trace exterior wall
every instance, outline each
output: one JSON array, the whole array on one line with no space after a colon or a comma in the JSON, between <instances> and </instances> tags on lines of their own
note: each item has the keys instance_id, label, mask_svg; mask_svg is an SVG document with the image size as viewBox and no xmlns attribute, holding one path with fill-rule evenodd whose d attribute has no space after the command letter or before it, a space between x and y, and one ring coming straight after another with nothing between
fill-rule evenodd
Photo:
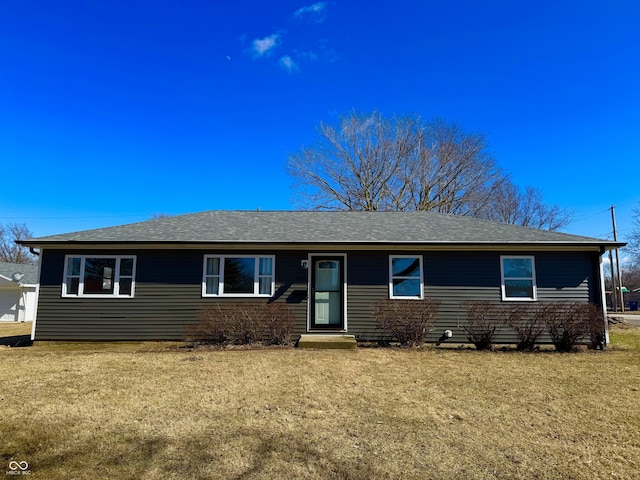
<instances>
[{"instance_id":1,"label":"exterior wall","mask_svg":"<svg viewBox=\"0 0 640 480\"><path fill-rule=\"evenodd\" d=\"M201 305L255 302L265 302L265 298L201 298L203 255L217 253L275 254L273 251L248 249L244 251L226 252L212 249L200 250L150 250L68 251L45 249L41 252L41 276L35 340L109 340L180 339L185 325L197 321ZM464 320L463 302L469 300L484 300L502 304L500 285L500 255L535 255L538 302L562 301L599 302L598 252L506 252L426 251L402 251L402 255L423 254L424 296L438 298L443 302L431 339L436 340L446 328L455 332L451 342L467 341L458 325ZM65 253L137 255L135 287L135 296L131 298L61 298L61 289ZM397 251L351 251L338 249L330 253L347 253L347 333L356 335L359 340L379 340L384 336L371 319L371 310L376 301L388 297L389 256ZM287 303L292 307L296 320L295 335L306 333L308 271L301 267L301 260L307 260L308 251L276 251L275 277L276 287L274 301ZM496 342L513 342L515 338L507 331L500 331Z\"/></svg>"},{"instance_id":2,"label":"exterior wall","mask_svg":"<svg viewBox=\"0 0 640 480\"><path fill-rule=\"evenodd\" d=\"M424 298L438 298L442 301L435 326L429 339L433 341L437 340L447 328L455 334L448 342L467 342L466 337L458 325L465 321L463 302L468 301L488 301L496 304L515 303L502 301L501 296L500 252L443 252L415 251L402 253L408 255L422 253L424 274ZM535 255L537 286L537 303L565 301L570 302L598 302L598 281L591 262L598 262L598 254L584 252L564 253L519 251L508 255ZM371 307L376 301L388 297L388 255L394 252L366 253L349 253L348 310L349 332L364 340L377 340L382 338L382 334L371 320ZM507 328L497 332L496 343L512 343L515 339Z\"/></svg>"},{"instance_id":3,"label":"exterior wall","mask_svg":"<svg viewBox=\"0 0 640 480\"><path fill-rule=\"evenodd\" d=\"M25 316L24 321L33 321L36 315L37 291L37 287L33 286L34 287L24 287L25 309Z\"/></svg>"},{"instance_id":4,"label":"exterior wall","mask_svg":"<svg viewBox=\"0 0 640 480\"><path fill-rule=\"evenodd\" d=\"M201 291L203 256L207 253L229 253L223 251L201 250L170 250L74 251L42 250L41 255L42 266L35 340L162 340L181 339L186 324L197 322L201 306L214 303L265 302L265 298L202 298ZM104 298L60 297L65 254L80 254L137 255L134 298ZM300 260L307 257L302 253L294 255L279 253L276 260L276 289L275 300L291 304L297 318L306 318L306 271L300 268ZM250 250L251 254L268 254L272 252ZM301 324L295 331L303 334L305 324Z\"/></svg>"},{"instance_id":5,"label":"exterior wall","mask_svg":"<svg viewBox=\"0 0 640 480\"><path fill-rule=\"evenodd\" d=\"M17 322L31 321L35 318L36 287L18 286L0 287L0 321Z\"/></svg>"}]
</instances>

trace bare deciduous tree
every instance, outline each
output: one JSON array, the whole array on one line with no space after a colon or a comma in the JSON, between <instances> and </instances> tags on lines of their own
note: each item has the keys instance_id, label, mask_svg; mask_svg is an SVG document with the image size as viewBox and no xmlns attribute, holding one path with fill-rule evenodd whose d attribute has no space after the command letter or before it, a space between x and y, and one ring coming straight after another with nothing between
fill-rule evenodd
<instances>
[{"instance_id":1,"label":"bare deciduous tree","mask_svg":"<svg viewBox=\"0 0 640 480\"><path fill-rule=\"evenodd\" d=\"M327 210L356 210L383 211L433 210L443 213L466 215L541 228L556 229L569 222L560 208L543 204L540 191L528 188L524 193L519 192L497 165L489 152L486 137L479 133L469 133L456 124L437 119L426 123L418 115L387 118L375 111L369 114L352 113L342 118L339 127L321 123L319 129L319 142L311 147L303 148L289 157L289 172L298 182L301 194L301 205L308 208Z\"/></svg>"},{"instance_id":2,"label":"bare deciduous tree","mask_svg":"<svg viewBox=\"0 0 640 480\"><path fill-rule=\"evenodd\" d=\"M556 230L569 224L573 215L570 210L561 208L555 205L550 205L544 202L542 192L537 188L528 186L523 190L519 188L507 178L493 193L485 211L479 217L505 223L541 229Z\"/></svg>"},{"instance_id":3,"label":"bare deciduous tree","mask_svg":"<svg viewBox=\"0 0 640 480\"><path fill-rule=\"evenodd\" d=\"M418 120L420 126L417 132L416 148L404 169L406 173L401 182L407 186L407 194L404 195L403 210L433 210L444 213L476 216L486 208L488 200L496 189L502 184L504 176L489 153L487 141L483 134L465 132L459 125L438 119L427 123L423 123Z\"/></svg>"},{"instance_id":4,"label":"bare deciduous tree","mask_svg":"<svg viewBox=\"0 0 640 480\"><path fill-rule=\"evenodd\" d=\"M640 271L640 204L634 211L634 228L629 238L629 244L625 248L631 257L631 262L633 267L636 271Z\"/></svg>"},{"instance_id":5,"label":"bare deciduous tree","mask_svg":"<svg viewBox=\"0 0 640 480\"><path fill-rule=\"evenodd\" d=\"M415 151L417 142L415 118L386 120L377 111L364 117L356 114L343 118L339 130L322 122L319 127L321 142L314 147L304 148L289 158L289 171L305 188L304 196L308 206L319 209L340 210L402 210L406 186L403 181L409 155Z\"/></svg>"},{"instance_id":6,"label":"bare deciduous tree","mask_svg":"<svg viewBox=\"0 0 640 480\"><path fill-rule=\"evenodd\" d=\"M36 264L36 257L30 253L29 249L16 243L17 240L26 240L32 238L32 234L25 224L20 224L15 223L4 225L0 223L0 261L9 263L28 264Z\"/></svg>"},{"instance_id":7,"label":"bare deciduous tree","mask_svg":"<svg viewBox=\"0 0 640 480\"><path fill-rule=\"evenodd\" d=\"M633 292L637 289L640 289L640 265L634 264L625 268L623 274L624 276L623 281L623 285Z\"/></svg>"}]
</instances>

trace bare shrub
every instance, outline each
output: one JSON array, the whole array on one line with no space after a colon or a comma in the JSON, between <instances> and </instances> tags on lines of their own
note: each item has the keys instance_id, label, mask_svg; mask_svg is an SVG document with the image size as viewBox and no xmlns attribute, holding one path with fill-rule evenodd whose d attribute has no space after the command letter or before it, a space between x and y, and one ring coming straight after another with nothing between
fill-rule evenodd
<instances>
[{"instance_id":1,"label":"bare shrub","mask_svg":"<svg viewBox=\"0 0 640 480\"><path fill-rule=\"evenodd\" d=\"M586 303L579 306L579 313L582 319L586 333L590 341L590 348L604 348L605 342L605 324L604 315L601 307L591 303Z\"/></svg>"},{"instance_id":2,"label":"bare shrub","mask_svg":"<svg viewBox=\"0 0 640 480\"><path fill-rule=\"evenodd\" d=\"M514 330L518 338L516 349L519 351L532 351L538 339L543 332L545 327L537 307L523 304L519 304L511 307L506 314L505 323Z\"/></svg>"},{"instance_id":3,"label":"bare shrub","mask_svg":"<svg viewBox=\"0 0 640 480\"><path fill-rule=\"evenodd\" d=\"M550 303L541 308L540 314L551 337L552 342L557 350L563 352L569 352L575 350L581 338L587 335L586 325L581 310L583 304L569 303Z\"/></svg>"},{"instance_id":4,"label":"bare shrub","mask_svg":"<svg viewBox=\"0 0 640 480\"><path fill-rule=\"evenodd\" d=\"M295 319L292 311L290 307L283 303L277 303L262 304L263 308L262 320L266 328L266 336L268 343L276 345L282 345L290 343L291 339L291 335L295 324Z\"/></svg>"},{"instance_id":5,"label":"bare shrub","mask_svg":"<svg viewBox=\"0 0 640 480\"><path fill-rule=\"evenodd\" d=\"M384 330L392 335L402 346L417 346L424 343L428 334L433 327L441 301L433 299L412 300L383 299L374 306L373 316L378 325Z\"/></svg>"},{"instance_id":6,"label":"bare shrub","mask_svg":"<svg viewBox=\"0 0 640 480\"><path fill-rule=\"evenodd\" d=\"M263 327L261 316L262 304L247 304L233 304L229 306L229 315L232 321L229 326L230 336L233 343L238 344L249 344L254 343L260 339Z\"/></svg>"},{"instance_id":7,"label":"bare shrub","mask_svg":"<svg viewBox=\"0 0 640 480\"><path fill-rule=\"evenodd\" d=\"M185 340L194 342L218 344L228 343L230 340L230 328L231 320L226 312L222 309L220 305L205 305L200 310L198 322L193 324L189 324L185 326L184 333Z\"/></svg>"},{"instance_id":8,"label":"bare shrub","mask_svg":"<svg viewBox=\"0 0 640 480\"><path fill-rule=\"evenodd\" d=\"M487 350L492 348L495 334L499 325L499 312L497 306L485 301L470 301L464 303L467 319L466 323L460 325L460 327L465 333L469 341L474 344L477 350Z\"/></svg>"},{"instance_id":9,"label":"bare shrub","mask_svg":"<svg viewBox=\"0 0 640 480\"><path fill-rule=\"evenodd\" d=\"M186 325L184 337L188 341L217 344L250 344L265 339L272 344L284 344L289 343L295 320L289 307L280 303L232 303L223 305L206 305L201 308L198 323Z\"/></svg>"}]
</instances>

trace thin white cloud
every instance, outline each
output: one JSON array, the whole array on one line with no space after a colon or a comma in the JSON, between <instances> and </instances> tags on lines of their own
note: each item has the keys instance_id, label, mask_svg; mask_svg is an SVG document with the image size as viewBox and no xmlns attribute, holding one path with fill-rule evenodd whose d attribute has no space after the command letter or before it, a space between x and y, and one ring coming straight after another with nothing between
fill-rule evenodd
<instances>
[{"instance_id":1,"label":"thin white cloud","mask_svg":"<svg viewBox=\"0 0 640 480\"><path fill-rule=\"evenodd\" d=\"M302 7L294 12L294 17L306 17L314 20L319 23L323 21L325 17L325 10L328 2L317 2L308 6Z\"/></svg>"},{"instance_id":2,"label":"thin white cloud","mask_svg":"<svg viewBox=\"0 0 640 480\"><path fill-rule=\"evenodd\" d=\"M299 71L299 67L298 65L291 56L287 55L285 55L279 59L279 63L286 71L290 73L294 73Z\"/></svg>"},{"instance_id":3,"label":"thin white cloud","mask_svg":"<svg viewBox=\"0 0 640 480\"><path fill-rule=\"evenodd\" d=\"M275 33L261 39L256 39L252 41L251 51L254 57L258 57L267 56L271 54L274 48L278 46L280 38L280 34Z\"/></svg>"},{"instance_id":4,"label":"thin white cloud","mask_svg":"<svg viewBox=\"0 0 640 480\"><path fill-rule=\"evenodd\" d=\"M298 51L296 50L295 52L297 57L306 61L315 62L319 60L317 53L311 50L302 51Z\"/></svg>"}]
</instances>

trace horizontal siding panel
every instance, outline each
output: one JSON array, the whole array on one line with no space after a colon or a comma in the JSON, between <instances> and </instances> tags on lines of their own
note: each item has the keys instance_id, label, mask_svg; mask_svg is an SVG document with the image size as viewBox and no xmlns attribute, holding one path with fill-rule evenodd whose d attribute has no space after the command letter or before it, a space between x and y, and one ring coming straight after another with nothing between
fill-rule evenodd
<instances>
[{"instance_id":1,"label":"horizontal siding panel","mask_svg":"<svg viewBox=\"0 0 640 480\"><path fill-rule=\"evenodd\" d=\"M251 298L202 298L201 291L203 256L207 253L228 253L217 251L133 251L113 252L97 251L90 254L137 254L135 297L126 299L104 298L61 298L61 286L64 264L64 252L44 250L42 258L43 264L47 266L42 279L39 301L36 340L134 340L151 339L174 340L182 338L185 325L196 322L203 305L260 302L268 300ZM301 268L299 261L307 257L304 253L279 254L276 266L276 301L289 303L297 321L296 331L304 332L306 325L306 271ZM272 253L263 251L246 252L257 255ZM83 251L70 253L87 254Z\"/></svg>"},{"instance_id":2,"label":"horizontal siding panel","mask_svg":"<svg viewBox=\"0 0 640 480\"><path fill-rule=\"evenodd\" d=\"M202 250L95 252L91 253L137 254L135 297L122 299L94 298L61 298L61 285L64 263L64 252L44 250L42 257L43 270L38 309L36 340L134 340L155 339L172 340L181 339L185 325L196 322L203 305L230 305L234 303L265 302L263 298L201 298L203 254L227 252ZM447 328L455 334L449 342L467 342L460 325L465 321L464 305L466 301L486 301L499 305L507 304L501 300L499 252L416 252L401 252L405 255L423 255L424 298L438 298L441 304L436 323L429 339L435 342ZM356 335L359 340L378 340L386 338L373 319L373 307L379 300L388 298L388 275L390 251L352 251L347 254L347 317L348 333ZM580 252L539 252L535 254L538 303L561 301L572 302L594 301L599 283L597 276L597 255ZM309 252L276 252L276 292L274 301L286 303L292 310L295 319L294 336L302 334L307 330L307 271L301 267L301 260L307 259ZM515 343L513 332L507 326L498 332L496 342ZM272 254L268 251L251 251L250 254ZM530 256L532 252L518 252Z\"/></svg>"}]
</instances>

